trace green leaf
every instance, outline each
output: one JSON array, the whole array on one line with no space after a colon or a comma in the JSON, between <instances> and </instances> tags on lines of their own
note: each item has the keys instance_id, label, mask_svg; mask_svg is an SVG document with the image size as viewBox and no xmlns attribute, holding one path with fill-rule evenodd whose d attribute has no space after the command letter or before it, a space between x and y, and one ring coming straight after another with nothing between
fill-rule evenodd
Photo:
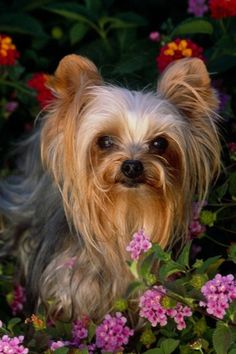
<instances>
[{"instance_id":1,"label":"green leaf","mask_svg":"<svg viewBox=\"0 0 236 354\"><path fill-rule=\"evenodd\" d=\"M177 348L179 344L179 340L170 339L166 339L161 342L160 348L154 348L146 351L142 354L169 354L173 353L176 348Z\"/></svg>"},{"instance_id":2,"label":"green leaf","mask_svg":"<svg viewBox=\"0 0 236 354\"><path fill-rule=\"evenodd\" d=\"M85 4L87 9L90 11L91 11L96 14L100 14L100 13L103 8L103 4L101 0L85 0Z\"/></svg>"},{"instance_id":3,"label":"green leaf","mask_svg":"<svg viewBox=\"0 0 236 354\"><path fill-rule=\"evenodd\" d=\"M96 20L96 16L91 12L86 9L86 7L72 2L63 2L59 3L55 3L51 4L43 8L46 10L55 13L69 19L79 21L87 22L87 24L91 20Z\"/></svg>"},{"instance_id":4,"label":"green leaf","mask_svg":"<svg viewBox=\"0 0 236 354\"><path fill-rule=\"evenodd\" d=\"M167 252L163 250L160 246L161 245L155 244L152 246L154 251L155 251L155 254L157 258L157 260L160 260L165 262L169 262L171 260L171 256L170 253Z\"/></svg>"},{"instance_id":5,"label":"green leaf","mask_svg":"<svg viewBox=\"0 0 236 354\"><path fill-rule=\"evenodd\" d=\"M228 354L236 354L236 348L235 348L231 350L230 350Z\"/></svg>"},{"instance_id":6,"label":"green leaf","mask_svg":"<svg viewBox=\"0 0 236 354\"><path fill-rule=\"evenodd\" d=\"M26 4L22 5L24 4L20 4L20 8L19 9L26 11L31 11L35 9L39 8L55 0L36 0L32 1L26 0L22 2ZM18 8L20 3L18 0L17 2Z\"/></svg>"},{"instance_id":7,"label":"green leaf","mask_svg":"<svg viewBox=\"0 0 236 354\"><path fill-rule=\"evenodd\" d=\"M16 317L17 318L13 318L8 322L7 327L7 329L11 332L12 332L14 327L21 322L21 319Z\"/></svg>"},{"instance_id":8,"label":"green leaf","mask_svg":"<svg viewBox=\"0 0 236 354\"><path fill-rule=\"evenodd\" d=\"M236 172L232 172L234 173L230 174L229 181L229 192L232 196L236 196Z\"/></svg>"},{"instance_id":9,"label":"green leaf","mask_svg":"<svg viewBox=\"0 0 236 354\"><path fill-rule=\"evenodd\" d=\"M155 348L148 350L142 353L145 354L162 354L162 352L160 348Z\"/></svg>"},{"instance_id":10,"label":"green leaf","mask_svg":"<svg viewBox=\"0 0 236 354\"><path fill-rule=\"evenodd\" d=\"M6 13L8 14L4 14L0 15L0 31L5 31L11 33L16 33L29 35L34 36L47 36L43 29L41 23L31 16L27 14L17 13Z\"/></svg>"},{"instance_id":11,"label":"green leaf","mask_svg":"<svg viewBox=\"0 0 236 354\"><path fill-rule=\"evenodd\" d=\"M236 324L236 301L234 301L230 304L228 312L229 313L229 317L232 322L232 323Z\"/></svg>"},{"instance_id":12,"label":"green leaf","mask_svg":"<svg viewBox=\"0 0 236 354\"><path fill-rule=\"evenodd\" d=\"M209 72L216 73L218 74L223 73L228 70L236 66L236 55L220 55L213 59L209 59L208 64L208 68ZM235 191L235 186L234 189Z\"/></svg>"},{"instance_id":13,"label":"green leaf","mask_svg":"<svg viewBox=\"0 0 236 354\"><path fill-rule=\"evenodd\" d=\"M232 334L230 329L227 324L226 324L222 322L218 322L215 330L213 333L213 346L215 350L216 354L227 354L230 347L232 343Z\"/></svg>"},{"instance_id":14,"label":"green leaf","mask_svg":"<svg viewBox=\"0 0 236 354\"><path fill-rule=\"evenodd\" d=\"M202 19L194 18L196 19L187 19L187 20L180 23L173 31L170 36L173 37L180 35L186 35L200 33L207 34L211 35L213 32L213 27L211 23L206 20Z\"/></svg>"},{"instance_id":15,"label":"green leaf","mask_svg":"<svg viewBox=\"0 0 236 354\"><path fill-rule=\"evenodd\" d=\"M224 196L226 193L228 189L228 183L227 181L224 183L219 187L215 190L215 194L216 194L218 200L221 201L221 200Z\"/></svg>"},{"instance_id":16,"label":"green leaf","mask_svg":"<svg viewBox=\"0 0 236 354\"><path fill-rule=\"evenodd\" d=\"M147 256L145 258L142 262L140 268L140 273L142 277L145 277L146 274L150 273L151 270L156 258L154 252L152 252Z\"/></svg>"},{"instance_id":17,"label":"green leaf","mask_svg":"<svg viewBox=\"0 0 236 354\"><path fill-rule=\"evenodd\" d=\"M179 340L169 339L167 339L162 342L161 343L160 350L161 348L161 353L164 354L170 354L177 348L179 344Z\"/></svg>"},{"instance_id":18,"label":"green leaf","mask_svg":"<svg viewBox=\"0 0 236 354\"><path fill-rule=\"evenodd\" d=\"M178 256L177 263L178 263L184 266L189 266L189 257L191 245L193 243L189 242L188 242L183 249L179 257Z\"/></svg>"},{"instance_id":19,"label":"green leaf","mask_svg":"<svg viewBox=\"0 0 236 354\"><path fill-rule=\"evenodd\" d=\"M169 262L160 267L159 272L160 281L162 282L168 277L173 274L180 272L182 272L184 270L182 266L172 260L169 261Z\"/></svg>"},{"instance_id":20,"label":"green leaf","mask_svg":"<svg viewBox=\"0 0 236 354\"><path fill-rule=\"evenodd\" d=\"M62 347L57 349L53 352L56 354L67 354L69 351L69 349L64 347Z\"/></svg>"},{"instance_id":21,"label":"green leaf","mask_svg":"<svg viewBox=\"0 0 236 354\"><path fill-rule=\"evenodd\" d=\"M203 262L201 266L197 268L198 273L205 273L209 267L209 266L213 264L221 258L221 256L213 256L215 257L211 257L207 259L207 260Z\"/></svg>"},{"instance_id":22,"label":"green leaf","mask_svg":"<svg viewBox=\"0 0 236 354\"><path fill-rule=\"evenodd\" d=\"M147 25L147 20L143 17L132 12L124 12L116 15L116 18L123 20L123 21L131 23L137 26L143 26Z\"/></svg>"},{"instance_id":23,"label":"green leaf","mask_svg":"<svg viewBox=\"0 0 236 354\"><path fill-rule=\"evenodd\" d=\"M124 297L128 297L129 296L136 291L144 286L144 284L140 281L134 281L130 283L128 287L126 292L126 296Z\"/></svg>"},{"instance_id":24,"label":"green leaf","mask_svg":"<svg viewBox=\"0 0 236 354\"><path fill-rule=\"evenodd\" d=\"M87 32L89 28L85 23L79 22L81 23L77 23L71 28L70 33L70 41L72 45L73 45L83 39L83 38Z\"/></svg>"},{"instance_id":25,"label":"green leaf","mask_svg":"<svg viewBox=\"0 0 236 354\"><path fill-rule=\"evenodd\" d=\"M90 343L91 341L94 336L96 331L96 327L97 327L92 321L89 325L88 332L88 339Z\"/></svg>"}]
</instances>

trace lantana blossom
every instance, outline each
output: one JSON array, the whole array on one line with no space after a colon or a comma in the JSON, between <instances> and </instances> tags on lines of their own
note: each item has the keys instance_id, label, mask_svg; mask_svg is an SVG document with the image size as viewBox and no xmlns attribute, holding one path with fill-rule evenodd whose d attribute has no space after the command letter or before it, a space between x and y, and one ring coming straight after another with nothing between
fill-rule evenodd
<instances>
[{"instance_id":1,"label":"lantana blossom","mask_svg":"<svg viewBox=\"0 0 236 354\"><path fill-rule=\"evenodd\" d=\"M152 243L149 240L149 236L148 236L145 234L143 229L141 229L141 230L134 234L132 239L128 246L126 248L127 251L131 253L131 258L134 260L138 260L141 254L146 252L152 247Z\"/></svg>"},{"instance_id":2,"label":"lantana blossom","mask_svg":"<svg viewBox=\"0 0 236 354\"><path fill-rule=\"evenodd\" d=\"M97 327L96 332L96 346L104 351L113 352L122 351L124 346L128 343L129 337L133 335L134 331L127 326L126 325L127 320L121 313L117 312L113 317L109 314L106 315L102 323Z\"/></svg>"},{"instance_id":3,"label":"lantana blossom","mask_svg":"<svg viewBox=\"0 0 236 354\"><path fill-rule=\"evenodd\" d=\"M232 301L236 299L236 281L233 275L231 274L224 276L220 274L216 274L215 278L206 282L204 286L200 289L206 300L200 302L199 305L206 308L207 313L212 315L219 319L223 319L229 306Z\"/></svg>"},{"instance_id":4,"label":"lantana blossom","mask_svg":"<svg viewBox=\"0 0 236 354\"><path fill-rule=\"evenodd\" d=\"M163 298L166 296L167 290L162 286L154 286L153 288L146 290L140 299L139 305L140 309L139 313L140 317L146 318L151 324L155 328L158 324L162 327L166 325L168 321L168 317L172 317L177 325L177 329L180 330L185 329L186 325L184 317L188 317L192 315L192 312L190 308L179 303L174 306L170 308L165 308L162 303Z\"/></svg>"},{"instance_id":5,"label":"lantana blossom","mask_svg":"<svg viewBox=\"0 0 236 354\"><path fill-rule=\"evenodd\" d=\"M208 10L208 7L205 0L188 0L188 13L195 15L196 17L200 17L204 15Z\"/></svg>"},{"instance_id":6,"label":"lantana blossom","mask_svg":"<svg viewBox=\"0 0 236 354\"><path fill-rule=\"evenodd\" d=\"M18 59L20 55L16 48L15 44L13 42L11 37L7 35L3 34L0 34L0 66L11 66L16 64L16 60Z\"/></svg>"},{"instance_id":7,"label":"lantana blossom","mask_svg":"<svg viewBox=\"0 0 236 354\"><path fill-rule=\"evenodd\" d=\"M192 57L197 57L203 60L204 59L203 54L203 48L198 45L191 40L189 39L182 39L178 38L173 41L166 44L161 48L160 53L157 57L156 59L158 70L161 72L172 62L179 59L183 58Z\"/></svg>"},{"instance_id":8,"label":"lantana blossom","mask_svg":"<svg viewBox=\"0 0 236 354\"><path fill-rule=\"evenodd\" d=\"M26 300L25 288L19 284L16 284L14 287L9 303L10 306L12 311L12 314L15 315L21 312L22 312L24 304Z\"/></svg>"},{"instance_id":9,"label":"lantana blossom","mask_svg":"<svg viewBox=\"0 0 236 354\"><path fill-rule=\"evenodd\" d=\"M209 6L212 19L213 18L218 20L221 19L225 18L232 17L236 16L236 0L209 0Z\"/></svg>"},{"instance_id":10,"label":"lantana blossom","mask_svg":"<svg viewBox=\"0 0 236 354\"><path fill-rule=\"evenodd\" d=\"M25 336L13 337L12 338L7 335L5 335L1 338L0 339L0 353L5 354L27 354L29 351L30 350L22 345L22 344Z\"/></svg>"},{"instance_id":11,"label":"lantana blossom","mask_svg":"<svg viewBox=\"0 0 236 354\"><path fill-rule=\"evenodd\" d=\"M77 346L79 346L81 343L83 339L87 338L88 334L88 329L89 319L87 316L83 316L82 319L74 321L72 325L72 340L71 344Z\"/></svg>"},{"instance_id":12,"label":"lantana blossom","mask_svg":"<svg viewBox=\"0 0 236 354\"><path fill-rule=\"evenodd\" d=\"M39 73L35 73L29 81L28 79L28 85L29 87L34 89L37 93L37 95L36 97L39 104L42 109L48 105L53 99L53 96L51 92L46 86L46 85L48 81L48 75L44 73L40 72Z\"/></svg>"}]
</instances>

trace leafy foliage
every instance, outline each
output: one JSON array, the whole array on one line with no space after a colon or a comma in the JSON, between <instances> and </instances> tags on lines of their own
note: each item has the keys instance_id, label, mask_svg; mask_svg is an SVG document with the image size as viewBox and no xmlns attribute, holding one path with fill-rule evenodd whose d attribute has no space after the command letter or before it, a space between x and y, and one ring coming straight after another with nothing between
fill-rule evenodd
<instances>
[{"instance_id":1,"label":"leafy foliage","mask_svg":"<svg viewBox=\"0 0 236 354\"><path fill-rule=\"evenodd\" d=\"M124 353L166 354L171 353L191 354L197 352L203 353L236 354L236 301L231 303L223 320L211 315L199 303L204 300L201 290L202 286L217 274L236 274L236 175L235 171L236 155L236 122L235 118L236 106L236 57L235 53L236 41L236 17L213 19L209 10L203 17L195 17L188 14L186 0L178 1L178 10L175 2L155 1L128 1L123 3L116 0L97 0L71 1L49 0L20 0L10 2L0 1L0 34L6 34L11 37L21 57L12 65L0 65L0 152L1 176L6 175L14 166L14 161L7 154L12 143L32 129L33 123L40 109L37 90L29 87L28 82L35 73L52 73L61 57L72 52L87 56L96 63L105 79L111 82L119 82L136 90L147 86L155 89L156 81L159 74L156 64L156 60L162 47L177 38L190 39L202 47L205 61L222 104L220 108L222 139L222 159L224 168L217 182L213 187L208 200L201 213L194 221L198 223L198 235L190 228L191 239L182 250L164 251L156 244L137 261L131 262L130 269L135 279L130 285L124 299L117 299L113 310L123 312L124 316L133 311L132 300L133 294L142 293L156 285L166 287L165 305L173 308L178 302L191 309L193 315L186 320L187 327L178 331L172 317L165 326L152 327L148 320L143 320L143 324L130 339ZM18 336L24 334L25 344L30 353L52 353L50 346L51 341L65 341L65 347L55 349L55 353L89 353L88 345L94 342L96 335L96 325L90 321L88 325L88 337L80 342L84 345L76 348L66 343L71 341L71 324L59 322L53 324L47 323L43 310L26 320L25 315L21 313L15 317L11 313L11 303L14 292L14 260L11 259L0 264L0 320L4 323L0 329L0 335ZM155 32L156 39L151 41L149 37L150 32ZM159 265L158 271L154 272L156 261Z\"/></svg>"}]
</instances>

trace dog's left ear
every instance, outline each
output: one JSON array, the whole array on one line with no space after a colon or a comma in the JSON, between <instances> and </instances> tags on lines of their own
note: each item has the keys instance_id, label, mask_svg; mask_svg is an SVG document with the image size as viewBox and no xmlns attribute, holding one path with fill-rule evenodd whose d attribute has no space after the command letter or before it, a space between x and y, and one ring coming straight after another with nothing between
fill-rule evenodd
<instances>
[{"instance_id":1,"label":"dog's left ear","mask_svg":"<svg viewBox=\"0 0 236 354\"><path fill-rule=\"evenodd\" d=\"M186 155L187 157L185 163L189 163L186 171L191 171L191 182L188 188L189 195L196 194L200 200L205 200L211 180L220 172L220 143L217 124L216 123L219 116L217 113L218 105L217 95L211 85L211 81L205 65L203 61L197 58L187 58L178 60L169 66L162 75L159 81L158 88L159 93L166 99L173 104L185 119L187 124L185 126L185 136L187 144Z\"/></svg>"},{"instance_id":2,"label":"dog's left ear","mask_svg":"<svg viewBox=\"0 0 236 354\"><path fill-rule=\"evenodd\" d=\"M211 113L216 112L218 105L218 100L214 91L211 86L211 81L204 62L198 58L187 58L178 60L173 63L165 70L160 79L158 85L158 91L166 98L177 107L179 111L189 118L201 119L211 112Z\"/></svg>"}]
</instances>

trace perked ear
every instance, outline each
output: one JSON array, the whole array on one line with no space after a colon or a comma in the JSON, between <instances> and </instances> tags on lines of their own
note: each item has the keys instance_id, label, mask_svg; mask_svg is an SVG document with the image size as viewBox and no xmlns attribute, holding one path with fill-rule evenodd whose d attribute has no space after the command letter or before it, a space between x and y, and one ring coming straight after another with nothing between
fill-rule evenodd
<instances>
[{"instance_id":1,"label":"perked ear","mask_svg":"<svg viewBox=\"0 0 236 354\"><path fill-rule=\"evenodd\" d=\"M41 155L43 164L52 172L57 183L62 180L66 170L68 177L67 185L71 184L71 180L77 173L75 170L77 155L76 147L77 141L77 133L79 125L81 121L82 113L83 108L89 103L90 99L89 92L90 88L102 84L102 79L95 65L88 59L75 54L71 54L64 57L59 64L54 75L49 78L48 87L53 91L55 98L49 106L47 115L43 122L41 134Z\"/></svg>"},{"instance_id":2,"label":"perked ear","mask_svg":"<svg viewBox=\"0 0 236 354\"><path fill-rule=\"evenodd\" d=\"M166 68L159 81L158 87L158 91L167 99L177 107L177 109L187 117L200 119L208 115L212 116L212 113L216 112L218 107L218 100L214 91L211 86L211 81L204 62L198 58L184 58L176 61Z\"/></svg>"},{"instance_id":3,"label":"perked ear","mask_svg":"<svg viewBox=\"0 0 236 354\"><path fill-rule=\"evenodd\" d=\"M88 59L84 57L75 54L71 54L66 56L60 61L56 70L54 76L50 76L47 86L51 89L55 96L60 98L67 97L74 97L75 93L82 89L82 90L87 86L91 86L98 85L102 83L102 79L98 71L96 66Z\"/></svg>"}]
</instances>

